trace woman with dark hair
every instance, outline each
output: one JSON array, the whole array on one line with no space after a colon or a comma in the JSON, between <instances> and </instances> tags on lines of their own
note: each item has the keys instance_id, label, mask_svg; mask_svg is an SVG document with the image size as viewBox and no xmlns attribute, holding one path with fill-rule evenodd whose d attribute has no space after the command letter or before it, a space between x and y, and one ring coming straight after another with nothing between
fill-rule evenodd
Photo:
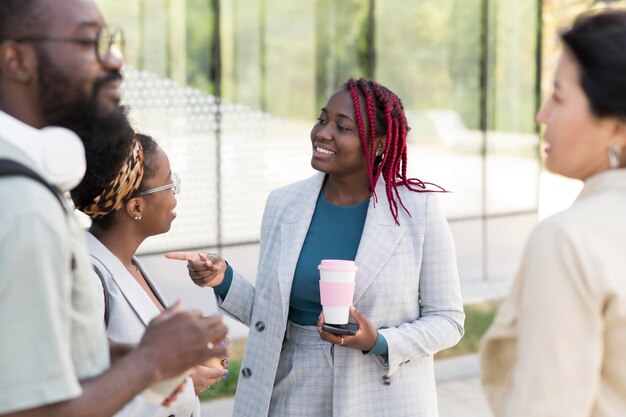
<instances>
[{"instance_id":1,"label":"woman with dark hair","mask_svg":"<svg viewBox=\"0 0 626 417\"><path fill-rule=\"evenodd\" d=\"M102 277L93 276L99 288L107 292L100 298L107 327L107 335L110 340L123 343L135 343L140 340L149 322L167 308L167 304L149 275L135 255L137 248L147 237L168 232L175 217L176 195L180 189L180 180L171 171L168 157L150 136L136 134L129 152L120 152L116 159L114 154L93 156L83 182L70 193L76 207L92 219L92 224L87 234L87 242L94 267ZM196 365L184 388L161 404L153 404L139 395L115 416L141 417L200 416L198 393L221 380L228 372L222 368L211 368Z\"/></svg>"},{"instance_id":2,"label":"woman with dark hair","mask_svg":"<svg viewBox=\"0 0 626 417\"><path fill-rule=\"evenodd\" d=\"M540 223L530 237L512 292L501 307L492 326L485 337L482 348L482 382L491 407L496 417L595 417L626 416L626 220L626 159L623 150L626 146L626 11L607 11L580 16L569 30L562 34L564 48L555 74L554 91L537 114L537 121L545 125L546 167L554 173L584 181L584 189L570 208Z\"/></svg>"},{"instance_id":3,"label":"woman with dark hair","mask_svg":"<svg viewBox=\"0 0 626 417\"><path fill-rule=\"evenodd\" d=\"M262 223L258 274L255 288L216 256L200 253L171 253L167 257L187 260L191 277L199 286L213 286L221 309L251 327L235 401L234 416L336 417L341 416L438 416L433 366L433 354L457 343L462 336L464 319L453 240L446 220L427 184L407 177L407 123L401 100L392 92L372 80L350 80L329 98L311 132L312 165L319 173L310 178L273 191L268 198ZM358 268L351 315L360 329L352 336L324 332L318 266L322 259L354 260Z\"/></svg>"}]
</instances>

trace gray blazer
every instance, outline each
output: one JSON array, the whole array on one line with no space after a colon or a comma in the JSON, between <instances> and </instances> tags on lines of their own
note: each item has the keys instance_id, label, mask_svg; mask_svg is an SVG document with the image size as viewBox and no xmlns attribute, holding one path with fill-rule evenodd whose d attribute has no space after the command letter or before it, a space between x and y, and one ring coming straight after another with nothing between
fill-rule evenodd
<instances>
[{"instance_id":1,"label":"gray blazer","mask_svg":"<svg viewBox=\"0 0 626 417\"><path fill-rule=\"evenodd\" d=\"M402 188L399 192L411 216L401 209L399 216L400 226L396 225L389 209L382 178L376 186L378 202L370 201L364 228L356 258L358 267L353 304L376 326L388 342L388 356L365 355L358 350L336 346L334 357L333 417L404 416L438 416L433 366L433 354L457 343L463 334L464 315L453 241L447 222L437 203L435 194L411 192ZM226 299L217 299L222 309L234 318L251 327L235 401L234 417L267 417L271 394L286 327L292 280L297 262L325 175L317 174L310 178L273 191L268 198L262 222L260 255L256 288L236 272Z\"/></svg>"},{"instance_id":2,"label":"gray blazer","mask_svg":"<svg viewBox=\"0 0 626 417\"><path fill-rule=\"evenodd\" d=\"M107 336L109 340L122 343L135 343L139 342L151 320L159 314L159 310L149 297L116 256L112 253L96 238L91 233L86 232L87 243L92 262L102 273L106 283L109 295L109 321L107 329ZM184 390L171 407L166 408L146 401L141 396L137 396L115 416L120 417L167 417L173 414L177 417L200 417L200 408L199 401L195 394L193 383L189 377ZM133 262L139 267L148 284L159 301L165 306L167 305L162 295L137 258L133 258ZM97 290L102 294L103 288L97 275L92 271L93 278L97 283ZM100 308L104 317L104 297L99 295Z\"/></svg>"}]
</instances>

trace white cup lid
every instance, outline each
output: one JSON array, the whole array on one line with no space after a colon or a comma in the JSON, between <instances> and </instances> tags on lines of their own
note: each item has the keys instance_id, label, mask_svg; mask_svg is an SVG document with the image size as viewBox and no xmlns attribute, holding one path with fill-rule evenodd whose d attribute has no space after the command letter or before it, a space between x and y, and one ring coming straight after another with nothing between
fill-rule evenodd
<instances>
[{"instance_id":1,"label":"white cup lid","mask_svg":"<svg viewBox=\"0 0 626 417\"><path fill-rule=\"evenodd\" d=\"M328 259L326 260L322 260L317 269L327 271L346 272L352 272L358 269L354 261L346 260L338 260Z\"/></svg>"}]
</instances>

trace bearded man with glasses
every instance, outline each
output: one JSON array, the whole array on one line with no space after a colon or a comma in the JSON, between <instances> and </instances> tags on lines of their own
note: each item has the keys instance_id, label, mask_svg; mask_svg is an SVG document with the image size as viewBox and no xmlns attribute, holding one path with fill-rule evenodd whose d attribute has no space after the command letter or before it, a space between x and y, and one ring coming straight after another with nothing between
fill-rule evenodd
<instances>
[{"instance_id":1,"label":"bearded man with glasses","mask_svg":"<svg viewBox=\"0 0 626 417\"><path fill-rule=\"evenodd\" d=\"M218 317L204 318L198 313L182 311L179 305L167 310L151 322L138 346L124 346L107 343L103 320L96 306L90 263L82 231L62 193L73 188L82 181L86 165L97 172L100 155L126 155L129 151L133 136L121 100L123 36L121 31L107 27L93 0L0 0L0 372L0 373L0 416L89 416L93 417L112 416L136 395L152 384L180 374L196 364L226 352L219 342L226 334L226 328Z\"/></svg>"}]
</instances>

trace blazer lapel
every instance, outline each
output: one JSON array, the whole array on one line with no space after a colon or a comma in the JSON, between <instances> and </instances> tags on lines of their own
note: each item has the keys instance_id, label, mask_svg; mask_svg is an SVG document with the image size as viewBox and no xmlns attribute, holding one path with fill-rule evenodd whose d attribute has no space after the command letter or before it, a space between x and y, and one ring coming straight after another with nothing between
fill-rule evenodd
<instances>
[{"instance_id":1,"label":"blazer lapel","mask_svg":"<svg viewBox=\"0 0 626 417\"><path fill-rule=\"evenodd\" d=\"M147 326L151 320L160 313L152 301L139 284L116 257L118 265L115 265L111 271L113 279L130 306L145 325Z\"/></svg>"},{"instance_id":2,"label":"blazer lapel","mask_svg":"<svg viewBox=\"0 0 626 417\"><path fill-rule=\"evenodd\" d=\"M285 320L288 315L291 288L297 262L315 209L315 205L324 180L325 174L320 173L315 175L308 180L304 182L300 193L287 203L292 205L285 208L289 211L285 218L285 222L280 225L281 244L280 255L278 265L278 276L283 314Z\"/></svg>"},{"instance_id":3,"label":"blazer lapel","mask_svg":"<svg viewBox=\"0 0 626 417\"><path fill-rule=\"evenodd\" d=\"M168 307L168 304L156 285L153 281L148 273L144 268L142 264L137 257L133 257L133 263L138 267L144 278L147 284L157 299L165 309Z\"/></svg>"},{"instance_id":4,"label":"blazer lapel","mask_svg":"<svg viewBox=\"0 0 626 417\"><path fill-rule=\"evenodd\" d=\"M90 248L90 252L94 255L105 265L115 284L117 286L129 305L144 324L147 326L152 319L159 314L159 311L150 298L139 284L126 269L119 259L106 248L99 240L88 232L88 241Z\"/></svg>"},{"instance_id":5,"label":"blazer lapel","mask_svg":"<svg viewBox=\"0 0 626 417\"><path fill-rule=\"evenodd\" d=\"M405 231L404 227L396 225L394 219L389 210L387 197L385 192L384 181L379 179L376 189L379 202L375 204L373 197L370 201L364 227L355 261L358 268L356 276L355 289L353 303L355 306L364 293L381 271L382 267L386 264L398 245Z\"/></svg>"}]
</instances>

